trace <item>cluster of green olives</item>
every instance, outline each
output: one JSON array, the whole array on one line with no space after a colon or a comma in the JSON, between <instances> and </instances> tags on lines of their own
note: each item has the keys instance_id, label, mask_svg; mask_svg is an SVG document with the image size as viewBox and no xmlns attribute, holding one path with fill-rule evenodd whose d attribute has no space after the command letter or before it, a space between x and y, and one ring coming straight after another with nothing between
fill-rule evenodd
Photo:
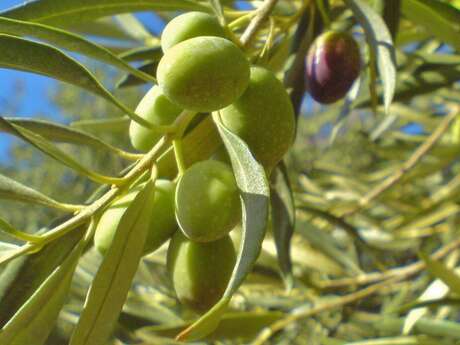
<instances>
[{"instance_id":1,"label":"cluster of green olives","mask_svg":"<svg viewBox=\"0 0 460 345\"><path fill-rule=\"evenodd\" d=\"M161 38L161 45L164 54L157 67L157 83L143 98L135 111L138 115L154 125L159 126L171 125L184 110L203 113L219 112L222 123L246 142L257 161L269 172L276 166L291 145L295 134L295 120L293 108L288 95L283 85L272 72L262 67L252 66L243 51L227 36L226 32L215 17L201 12L189 12L172 19L165 28ZM231 167L227 159L213 158L194 163L180 174L177 183L159 179L156 184L151 225L143 253L149 254L170 239L167 256L167 267L178 298L182 303L199 312L209 309L221 298L230 279L236 260L235 248L228 233L241 223L241 204L239 190ZM95 246L102 253L107 252L123 213L144 185L140 184L114 202L103 214L96 229ZM140 151L149 151L162 135L160 131L142 126L134 121L130 124L129 134L132 145Z\"/></svg>"},{"instance_id":2,"label":"cluster of green olives","mask_svg":"<svg viewBox=\"0 0 460 345\"><path fill-rule=\"evenodd\" d=\"M293 108L285 88L272 72L262 67L252 66L241 49L228 38L225 31L214 16L200 12L189 12L172 19L165 28L161 37L161 43L164 54L158 65L157 74L158 85L153 87L142 100L136 110L137 114L154 125L170 125L183 110L187 110L207 113L219 110L223 122L227 128L242 138L248 145L256 159L270 172L281 159L292 143L295 133L295 121ZM146 128L133 121L130 126L130 138L133 146L138 150L145 151L151 149L161 135L154 130Z\"/></svg>"}]
</instances>

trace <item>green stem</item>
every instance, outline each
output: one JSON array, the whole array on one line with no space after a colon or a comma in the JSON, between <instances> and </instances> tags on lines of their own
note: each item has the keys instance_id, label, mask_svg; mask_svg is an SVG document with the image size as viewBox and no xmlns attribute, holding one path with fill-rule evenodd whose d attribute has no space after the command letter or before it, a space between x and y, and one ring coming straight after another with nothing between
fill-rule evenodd
<instances>
[{"instance_id":1,"label":"green stem","mask_svg":"<svg viewBox=\"0 0 460 345\"><path fill-rule=\"evenodd\" d=\"M146 154L138 162L125 176L119 179L120 183L116 185L100 198L93 203L80 210L74 217L50 230L42 236L40 242L36 247L39 251L39 246L42 246L64 235L70 231L85 223L96 214L105 208L124 190L128 187L140 176L148 169L151 169L154 163L166 150L175 138L181 138L185 130L188 126L190 122L196 114L196 112L187 111L183 111L176 120L172 126L174 129L174 134L170 134L163 136L155 146Z\"/></svg>"},{"instance_id":2,"label":"green stem","mask_svg":"<svg viewBox=\"0 0 460 345\"><path fill-rule=\"evenodd\" d=\"M186 165L184 160L183 149L183 145L182 139L177 139L173 141L174 152L178 170L179 176L179 177L183 175L186 169Z\"/></svg>"},{"instance_id":3,"label":"green stem","mask_svg":"<svg viewBox=\"0 0 460 345\"><path fill-rule=\"evenodd\" d=\"M324 0L316 0L316 5L319 11L324 25L327 30L330 27L331 23L331 21L329 15L326 10L324 4Z\"/></svg>"}]
</instances>

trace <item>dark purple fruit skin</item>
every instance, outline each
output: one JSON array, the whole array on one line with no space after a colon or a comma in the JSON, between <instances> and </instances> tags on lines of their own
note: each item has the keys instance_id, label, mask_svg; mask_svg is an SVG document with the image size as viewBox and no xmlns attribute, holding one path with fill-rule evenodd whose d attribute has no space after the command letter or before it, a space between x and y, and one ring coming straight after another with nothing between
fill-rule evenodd
<instances>
[{"instance_id":1,"label":"dark purple fruit skin","mask_svg":"<svg viewBox=\"0 0 460 345\"><path fill-rule=\"evenodd\" d=\"M320 103L327 104L333 103L344 97L349 90L359 74L361 66L361 60L359 46L352 36L347 33L333 31L329 31L319 36L310 47L306 61L306 68L307 80L309 91L313 99Z\"/></svg>"}]
</instances>

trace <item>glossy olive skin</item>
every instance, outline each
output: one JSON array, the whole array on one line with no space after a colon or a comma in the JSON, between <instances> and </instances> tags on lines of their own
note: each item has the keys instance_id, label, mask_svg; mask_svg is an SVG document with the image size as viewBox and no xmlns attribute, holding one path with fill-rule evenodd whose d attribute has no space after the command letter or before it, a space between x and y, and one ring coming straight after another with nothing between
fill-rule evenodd
<instances>
[{"instance_id":1,"label":"glossy olive skin","mask_svg":"<svg viewBox=\"0 0 460 345\"><path fill-rule=\"evenodd\" d=\"M211 112L222 108L234 102L246 89L249 79L249 63L246 57L240 49L230 41L220 37L203 36L189 39L173 46L165 53L158 65L157 74L158 83L164 93L170 101L185 109L200 112Z\"/></svg>"},{"instance_id":2,"label":"glossy olive skin","mask_svg":"<svg viewBox=\"0 0 460 345\"><path fill-rule=\"evenodd\" d=\"M240 220L241 216L241 205L239 193L233 173L229 166L219 161L207 160L195 164L186 170L184 174L180 179L177 186L175 199L176 211L176 218L180 228L186 237L194 241L201 242L207 242L214 241L228 234Z\"/></svg>"},{"instance_id":3,"label":"glossy olive skin","mask_svg":"<svg viewBox=\"0 0 460 345\"><path fill-rule=\"evenodd\" d=\"M140 102L135 110L136 114L154 125L161 126L171 125L181 112L183 109L172 103L162 94L161 89L157 86L153 86L146 94ZM140 151L149 151L161 137L163 134L159 131L147 128L131 120L129 130L129 135L132 146Z\"/></svg>"},{"instance_id":4,"label":"glossy olive skin","mask_svg":"<svg viewBox=\"0 0 460 345\"><path fill-rule=\"evenodd\" d=\"M148 254L154 251L170 238L177 229L177 225L174 214L174 200L175 186L171 181L165 180L157 180L155 184L155 189L153 211L151 215L151 222L144 248L144 255ZM118 225L124 213L144 184L141 184L125 195L115 201L102 215L98 223L94 239L96 249L103 255L108 251Z\"/></svg>"},{"instance_id":5,"label":"glossy olive skin","mask_svg":"<svg viewBox=\"0 0 460 345\"><path fill-rule=\"evenodd\" d=\"M293 107L288 95L283 85L270 70L260 67L252 67L249 85L245 92L236 102L220 111L223 124L247 143L256 160L260 163L269 171L280 161L293 142L295 134L295 119Z\"/></svg>"},{"instance_id":6,"label":"glossy olive skin","mask_svg":"<svg viewBox=\"0 0 460 345\"><path fill-rule=\"evenodd\" d=\"M222 296L230 279L236 260L235 250L232 241L228 235L216 241L205 243L201 243L190 241L179 230L173 237L169 245L167 256L167 267L177 296L181 303L200 313L210 309Z\"/></svg>"},{"instance_id":7,"label":"glossy olive skin","mask_svg":"<svg viewBox=\"0 0 460 345\"><path fill-rule=\"evenodd\" d=\"M341 32L330 31L319 36L310 47L306 62L306 69L308 89L313 99L320 103L327 104L333 103L343 98L350 89L359 74L361 66L361 60L359 46L352 36L347 33Z\"/></svg>"},{"instance_id":8,"label":"glossy olive skin","mask_svg":"<svg viewBox=\"0 0 460 345\"><path fill-rule=\"evenodd\" d=\"M224 30L215 17L206 13L192 11L178 16L171 20L164 29L161 36L161 44L163 52L165 52L170 48L176 44L191 38L202 36L216 36L225 38L225 34Z\"/></svg>"}]
</instances>

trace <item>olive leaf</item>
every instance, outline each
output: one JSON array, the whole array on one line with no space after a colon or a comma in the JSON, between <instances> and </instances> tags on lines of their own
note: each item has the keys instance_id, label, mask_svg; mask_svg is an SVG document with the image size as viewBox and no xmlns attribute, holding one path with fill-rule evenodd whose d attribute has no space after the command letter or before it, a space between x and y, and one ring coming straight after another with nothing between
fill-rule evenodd
<instances>
[{"instance_id":1,"label":"olive leaf","mask_svg":"<svg viewBox=\"0 0 460 345\"><path fill-rule=\"evenodd\" d=\"M458 295L460 294L460 276L452 269L446 266L443 262L434 260L424 253L420 253L419 255L425 263L427 267L428 272L432 275L439 279L448 286L450 290L454 293Z\"/></svg>"},{"instance_id":2,"label":"olive leaf","mask_svg":"<svg viewBox=\"0 0 460 345\"><path fill-rule=\"evenodd\" d=\"M70 123L69 126L72 127L87 131L96 132L127 132L129 125L130 119L127 115L122 117L108 118L95 119L75 121Z\"/></svg>"},{"instance_id":3,"label":"olive leaf","mask_svg":"<svg viewBox=\"0 0 460 345\"><path fill-rule=\"evenodd\" d=\"M106 254L92 283L87 295L84 308L81 314L80 319L71 337L70 345L99 345L107 342L114 328L126 298L141 258L150 223L150 219L154 197L154 182L151 178L141 191L137 194L124 213L120 221L111 245Z\"/></svg>"},{"instance_id":4,"label":"olive leaf","mask_svg":"<svg viewBox=\"0 0 460 345\"><path fill-rule=\"evenodd\" d=\"M267 226L269 206L269 185L263 168L255 159L244 141L230 131L222 124L218 113L214 113L213 118L230 157L237 184L241 194L242 204L242 240L239 250L236 264L228 285L221 300L210 310L177 336L178 340L195 340L204 337L216 328L232 296L240 286L251 270L260 253Z\"/></svg>"},{"instance_id":5,"label":"olive leaf","mask_svg":"<svg viewBox=\"0 0 460 345\"><path fill-rule=\"evenodd\" d=\"M1 217L0 218L0 230L9 235L17 240L24 241L28 241L35 242L39 240L39 236L31 234L18 230L14 227L8 222Z\"/></svg>"},{"instance_id":6,"label":"olive leaf","mask_svg":"<svg viewBox=\"0 0 460 345\"><path fill-rule=\"evenodd\" d=\"M12 179L4 175L0 174L0 199L7 199L37 204L64 210L68 210L68 206L57 201L43 194Z\"/></svg>"},{"instance_id":7,"label":"olive leaf","mask_svg":"<svg viewBox=\"0 0 460 345\"><path fill-rule=\"evenodd\" d=\"M84 233L85 225L83 225L70 232L47 245L39 252L18 258L10 262L0 274L0 327L4 326L24 303L32 296L34 292L55 269L67 257L78 241L80 241Z\"/></svg>"},{"instance_id":8,"label":"olive leaf","mask_svg":"<svg viewBox=\"0 0 460 345\"><path fill-rule=\"evenodd\" d=\"M73 274L81 254L84 247L84 241L82 241L76 245L68 257L53 271L24 304L4 326L0 332L0 343L6 345L22 345L26 344L43 345L52 329L62 307L64 303L71 284Z\"/></svg>"},{"instance_id":9,"label":"olive leaf","mask_svg":"<svg viewBox=\"0 0 460 345\"><path fill-rule=\"evenodd\" d=\"M67 0L64 2L52 0L37 0L27 2L20 6L16 6L1 13L0 15L6 17L43 23L64 27L72 24L88 22L98 18L110 16L123 13L146 11L150 10L157 11L199 10L204 11L209 10L208 7L191 0L160 0L150 1L128 0Z\"/></svg>"},{"instance_id":10,"label":"olive leaf","mask_svg":"<svg viewBox=\"0 0 460 345\"><path fill-rule=\"evenodd\" d=\"M102 149L115 154L123 156L123 152L119 149L105 142L93 135L80 130L63 125L48 121L25 118L5 117L4 119L11 124L19 126L44 137L45 139L56 142L68 143L80 145L90 146L97 149ZM5 126L3 122L0 122L0 131L4 131L13 135L18 135L17 131L12 130L11 126Z\"/></svg>"},{"instance_id":11,"label":"olive leaf","mask_svg":"<svg viewBox=\"0 0 460 345\"><path fill-rule=\"evenodd\" d=\"M99 183L107 183L113 179L109 177L96 173L85 167L78 162L69 155L55 146L40 135L33 132L17 124L13 124L2 117L0 117L0 126L3 128L8 128L9 132L29 143L44 153L61 163L71 168L81 174Z\"/></svg>"},{"instance_id":12,"label":"olive leaf","mask_svg":"<svg viewBox=\"0 0 460 345\"><path fill-rule=\"evenodd\" d=\"M249 340L255 336L260 330L283 317L284 313L276 311L252 311L248 312L231 312L224 315L216 329L206 336L204 340L211 341L222 341L234 339L243 340ZM135 333L141 339L148 342L152 336L172 337L182 329L190 325L190 322L184 322L170 325L148 326L140 329Z\"/></svg>"},{"instance_id":13,"label":"olive leaf","mask_svg":"<svg viewBox=\"0 0 460 345\"><path fill-rule=\"evenodd\" d=\"M28 40L15 36L4 34L0 34L0 67L30 72L43 75L77 86L102 97L120 109L137 122L148 127L151 125L121 103L106 89L88 69L76 60L65 54L61 51L49 45Z\"/></svg>"},{"instance_id":14,"label":"olive leaf","mask_svg":"<svg viewBox=\"0 0 460 345\"><path fill-rule=\"evenodd\" d=\"M138 44L138 38L134 37L117 23L114 17L105 17L89 22L70 24L72 25L66 25L66 29L86 36L101 37L112 39L120 41L125 41Z\"/></svg>"},{"instance_id":15,"label":"olive leaf","mask_svg":"<svg viewBox=\"0 0 460 345\"><path fill-rule=\"evenodd\" d=\"M371 47L377 60L377 65L383 86L383 94L385 111L388 112L394 96L396 81L396 63L395 52L392 40L391 35L382 18L363 0L345 0L345 2L351 9L364 30Z\"/></svg>"},{"instance_id":16,"label":"olive leaf","mask_svg":"<svg viewBox=\"0 0 460 345\"><path fill-rule=\"evenodd\" d=\"M0 17L0 33L14 35L29 36L68 50L74 52L90 57L128 72L145 81L155 81L154 77L136 69L105 48L88 40L81 36L67 31L42 24Z\"/></svg>"},{"instance_id":17,"label":"olive leaf","mask_svg":"<svg viewBox=\"0 0 460 345\"><path fill-rule=\"evenodd\" d=\"M451 45L456 49L460 49L460 43L458 39L460 32L460 10L459 10L447 3L443 3L437 0L404 0L402 2L401 9L404 16L413 22L424 27L430 33L431 33L441 40Z\"/></svg>"},{"instance_id":18,"label":"olive leaf","mask_svg":"<svg viewBox=\"0 0 460 345\"><path fill-rule=\"evenodd\" d=\"M154 61L158 62L164 54L162 50L161 45L156 45L152 47L146 47L136 48L125 52L119 55L118 57L124 60L129 62L138 61L143 61L147 60Z\"/></svg>"},{"instance_id":19,"label":"olive leaf","mask_svg":"<svg viewBox=\"0 0 460 345\"><path fill-rule=\"evenodd\" d=\"M135 39L140 42L147 42L156 41L157 39L148 31L144 25L134 14L130 13L123 14L115 15L114 19L122 29Z\"/></svg>"},{"instance_id":20,"label":"olive leaf","mask_svg":"<svg viewBox=\"0 0 460 345\"><path fill-rule=\"evenodd\" d=\"M279 265L287 288L290 290L293 286L292 262L290 253L291 241L295 225L295 206L291 188L284 163L277 166L276 172L272 175L274 178L273 188L271 190L271 206L273 230Z\"/></svg>"},{"instance_id":21,"label":"olive leaf","mask_svg":"<svg viewBox=\"0 0 460 345\"><path fill-rule=\"evenodd\" d=\"M129 74L124 76L118 80L115 86L117 88L123 88L125 87L141 85L147 83L142 79L138 78L135 74ZM155 75L157 70L158 64L159 63L155 61L153 62L147 62L139 66L138 69L144 73L151 75Z\"/></svg>"},{"instance_id":22,"label":"olive leaf","mask_svg":"<svg viewBox=\"0 0 460 345\"><path fill-rule=\"evenodd\" d=\"M443 87L451 85L460 78L460 66L452 65L444 65L446 66L441 66L427 70L416 71L415 73L409 76L404 76L404 80L398 80L395 92L395 100L400 101L404 101L410 99L415 96L421 95L433 92ZM353 107L358 108L369 106L370 102L368 95L364 95L359 97Z\"/></svg>"}]
</instances>

